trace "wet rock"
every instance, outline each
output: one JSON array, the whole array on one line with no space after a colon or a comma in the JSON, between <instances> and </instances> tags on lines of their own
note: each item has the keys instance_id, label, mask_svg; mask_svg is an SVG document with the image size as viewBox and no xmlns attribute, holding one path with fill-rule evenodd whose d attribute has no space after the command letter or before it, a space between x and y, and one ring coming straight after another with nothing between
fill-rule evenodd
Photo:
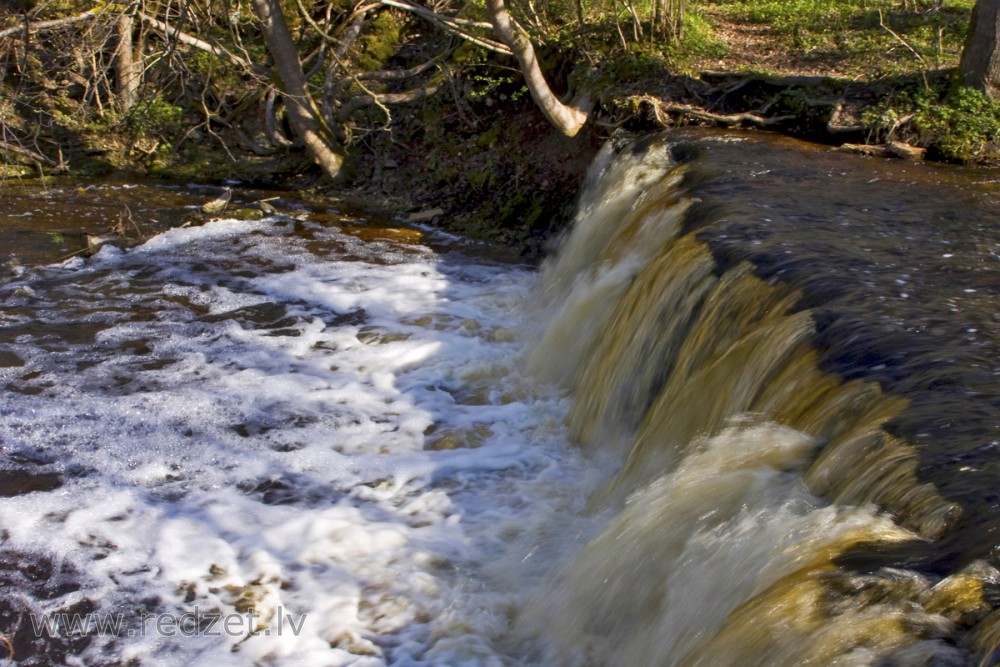
<instances>
[{"instance_id":1,"label":"wet rock","mask_svg":"<svg viewBox=\"0 0 1000 667\"><path fill-rule=\"evenodd\" d=\"M253 328L269 330L284 330L297 324L298 320L292 316L288 316L286 307L281 304L266 302L215 314L203 316L202 321L212 323L232 320Z\"/></svg>"},{"instance_id":2,"label":"wet rock","mask_svg":"<svg viewBox=\"0 0 1000 667\"><path fill-rule=\"evenodd\" d=\"M108 245L121 249L125 249L133 247L141 243L141 239L134 239L113 234L89 235L85 236L86 248L81 252L85 256L91 256L101 249L103 246Z\"/></svg>"},{"instance_id":3,"label":"wet rock","mask_svg":"<svg viewBox=\"0 0 1000 667\"><path fill-rule=\"evenodd\" d=\"M219 196L212 200L202 205L201 209L203 213L210 215L217 215L223 212L230 202L232 196L232 192L229 188L225 188Z\"/></svg>"},{"instance_id":4,"label":"wet rock","mask_svg":"<svg viewBox=\"0 0 1000 667\"><path fill-rule=\"evenodd\" d=\"M43 492L57 489L64 485L62 477L57 472L39 471L24 468L16 468L12 469L0 470L0 497L12 497L35 492Z\"/></svg>"},{"instance_id":5,"label":"wet rock","mask_svg":"<svg viewBox=\"0 0 1000 667\"><path fill-rule=\"evenodd\" d=\"M924 158L926 149L916 147L900 142L889 141L884 145L875 145L844 143L837 150L845 152L877 157L891 157L910 160L919 160Z\"/></svg>"},{"instance_id":6,"label":"wet rock","mask_svg":"<svg viewBox=\"0 0 1000 667\"><path fill-rule=\"evenodd\" d=\"M359 341L368 345L381 345L389 343L404 341L410 338L410 333L391 332L379 327L367 326L360 329L356 336Z\"/></svg>"},{"instance_id":7,"label":"wet rock","mask_svg":"<svg viewBox=\"0 0 1000 667\"><path fill-rule=\"evenodd\" d=\"M246 221L252 221L264 219L265 214L262 210L254 208L239 208L232 213L232 217L237 220Z\"/></svg>"},{"instance_id":8,"label":"wet rock","mask_svg":"<svg viewBox=\"0 0 1000 667\"><path fill-rule=\"evenodd\" d=\"M17 367L24 366L25 362L16 354L12 352L0 350L0 368L9 367Z\"/></svg>"},{"instance_id":9,"label":"wet rock","mask_svg":"<svg viewBox=\"0 0 1000 667\"><path fill-rule=\"evenodd\" d=\"M995 582L1000 575L996 569L981 561L977 561L957 574L947 577L930 589L922 601L925 609L933 613L937 613L962 626L969 627L979 622L992 611L992 605L985 599L986 585Z\"/></svg>"},{"instance_id":10,"label":"wet rock","mask_svg":"<svg viewBox=\"0 0 1000 667\"><path fill-rule=\"evenodd\" d=\"M885 157L887 153L885 146L846 143L837 148L838 151L863 155L877 157Z\"/></svg>"},{"instance_id":11,"label":"wet rock","mask_svg":"<svg viewBox=\"0 0 1000 667\"><path fill-rule=\"evenodd\" d=\"M437 217L443 216L445 212L442 208L435 208L419 212L411 213L408 218L410 222L428 222Z\"/></svg>"},{"instance_id":12,"label":"wet rock","mask_svg":"<svg viewBox=\"0 0 1000 667\"><path fill-rule=\"evenodd\" d=\"M437 423L425 429L425 439L424 450L440 451L467 448L473 449L482 446L483 441L493 435L492 429L487 424L476 424L470 429L450 428L442 427Z\"/></svg>"},{"instance_id":13,"label":"wet rock","mask_svg":"<svg viewBox=\"0 0 1000 667\"><path fill-rule=\"evenodd\" d=\"M273 205L268 202L273 200L260 200L255 202L255 206L265 215L273 215L277 214L277 209Z\"/></svg>"}]
</instances>

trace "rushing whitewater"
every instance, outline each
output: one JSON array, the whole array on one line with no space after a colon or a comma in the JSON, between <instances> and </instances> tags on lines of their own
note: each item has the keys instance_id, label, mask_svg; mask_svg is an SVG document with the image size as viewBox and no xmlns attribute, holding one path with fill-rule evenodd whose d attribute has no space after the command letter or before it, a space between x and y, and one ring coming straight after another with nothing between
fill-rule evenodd
<instances>
[{"instance_id":1,"label":"rushing whitewater","mask_svg":"<svg viewBox=\"0 0 1000 667\"><path fill-rule=\"evenodd\" d=\"M541 271L472 258L419 232L342 219L225 221L167 232L126 253L107 248L92 258L34 270L1 287L0 526L0 631L21 664L284 665L561 665L566 667L736 665L964 665L1000 647L1000 581L989 537L994 515L974 504L991 450L973 441L958 455L963 433L989 434L989 393L980 391L981 335L934 366L900 365L859 326L878 327L885 275L897 276L891 226L871 226L845 246L874 252L859 284L838 278L838 249L809 246L826 228L779 227L780 204L765 201L766 217L719 205L713 188L751 189L768 170L725 171L751 148L729 137L655 138L603 150L586 181L574 227ZM927 298L909 312L908 294L925 288L918 271L909 269L892 326L929 322L907 353L920 361L925 337L948 332ZM955 395L967 398L969 418L944 446L938 479L927 477L925 434L938 433ZM977 264L945 306L966 309L985 302ZM774 148L776 170L790 154Z\"/></svg>"},{"instance_id":2,"label":"rushing whitewater","mask_svg":"<svg viewBox=\"0 0 1000 667\"><path fill-rule=\"evenodd\" d=\"M518 370L524 300L532 277L526 270L441 256L416 243L364 241L335 227L278 218L256 223L228 221L168 232L125 254L108 247L92 259L41 269L3 289L4 348L18 359L7 362L0 434L6 466L2 504L5 633L26 665L59 663L75 652L88 665L136 660L142 664L502 664L494 642L505 632L520 590L537 576L534 561L578 529L572 528L592 475L562 434L566 399L540 389ZM34 636L32 621L77 613L94 622L121 617L123 627L83 637ZM34 581L35 570L51 571L51 581ZM253 612L254 627L235 618Z\"/></svg>"}]
</instances>

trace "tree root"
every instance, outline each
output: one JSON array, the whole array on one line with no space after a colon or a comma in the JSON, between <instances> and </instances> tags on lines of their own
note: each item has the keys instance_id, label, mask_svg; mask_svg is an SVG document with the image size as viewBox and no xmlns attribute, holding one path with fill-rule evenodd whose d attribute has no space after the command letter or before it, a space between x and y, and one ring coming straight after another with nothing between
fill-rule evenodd
<instances>
[{"instance_id":1,"label":"tree root","mask_svg":"<svg viewBox=\"0 0 1000 667\"><path fill-rule=\"evenodd\" d=\"M794 115L786 115L767 117L748 112L729 114L714 113L698 107L684 104L672 103L647 95L630 98L634 103L650 105L657 123L664 127L669 127L675 124L669 115L691 118L712 123L720 127L747 127L770 128L779 126L798 117Z\"/></svg>"},{"instance_id":2,"label":"tree root","mask_svg":"<svg viewBox=\"0 0 1000 667\"><path fill-rule=\"evenodd\" d=\"M51 168L54 173L63 173L69 171L69 166L64 160L60 150L58 161L50 158L39 151L32 150L16 142L13 142L0 138L0 154L9 152L20 156L29 160L36 165L39 169L43 166Z\"/></svg>"}]
</instances>

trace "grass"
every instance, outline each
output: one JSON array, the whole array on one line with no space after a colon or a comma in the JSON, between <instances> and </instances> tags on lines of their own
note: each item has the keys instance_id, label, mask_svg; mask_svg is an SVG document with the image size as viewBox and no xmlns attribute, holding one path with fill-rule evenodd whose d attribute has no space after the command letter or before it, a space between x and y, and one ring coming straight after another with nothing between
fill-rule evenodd
<instances>
[{"instance_id":1,"label":"grass","mask_svg":"<svg viewBox=\"0 0 1000 667\"><path fill-rule=\"evenodd\" d=\"M936 8L927 3L914 5L896 0L702 0L698 5L713 21L718 31L728 34L728 41L748 38L782 56L774 69L819 71L824 69L847 76L873 78L955 66L960 56L974 0L945 0Z\"/></svg>"}]
</instances>

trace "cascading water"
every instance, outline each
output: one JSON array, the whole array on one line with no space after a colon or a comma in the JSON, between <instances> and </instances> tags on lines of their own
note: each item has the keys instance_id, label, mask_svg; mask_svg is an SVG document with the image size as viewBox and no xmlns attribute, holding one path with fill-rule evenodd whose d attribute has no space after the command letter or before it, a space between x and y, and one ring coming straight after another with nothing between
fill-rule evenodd
<instances>
[{"instance_id":1,"label":"cascading water","mask_svg":"<svg viewBox=\"0 0 1000 667\"><path fill-rule=\"evenodd\" d=\"M997 239L991 223L996 188L923 168L900 167L758 138L682 132L604 148L586 180L575 225L540 273L427 247L421 234L326 213L172 230L138 248L26 272L0 288L0 579L0 658L11 649L18 664L563 665L570 667L701 665L987 665L1000 645L997 433ZM75 618L118 625L72 633L51 623Z\"/></svg>"},{"instance_id":2,"label":"cascading water","mask_svg":"<svg viewBox=\"0 0 1000 667\"><path fill-rule=\"evenodd\" d=\"M588 451L612 451L620 458L615 475L589 506L607 511L625 499L608 523L526 608L521 630L542 640L545 664L634 665L964 664L977 652L989 655L996 649L995 587L1000 581L993 563L964 556L966 569L950 575L903 568L918 556L854 570L837 565L847 553L856 559L961 532L962 505L944 498L934 483L922 481L917 448L891 432L892 422L911 405L906 395L886 393L876 380L852 379L823 367L823 357L854 352L872 343L846 340L817 349L824 295L812 296L809 281L760 269L770 257L727 252L727 227L738 229L743 243L759 244L745 211L703 205L722 178L705 172L720 164L691 153L733 153L723 142L688 142L658 138L638 143L595 165L605 180L592 187L562 253L544 270L545 302L560 306L533 353L531 368L568 386L574 399L568 418L572 436ZM859 290L844 289L848 299L859 298ZM996 425L984 422L980 436Z\"/></svg>"}]
</instances>

